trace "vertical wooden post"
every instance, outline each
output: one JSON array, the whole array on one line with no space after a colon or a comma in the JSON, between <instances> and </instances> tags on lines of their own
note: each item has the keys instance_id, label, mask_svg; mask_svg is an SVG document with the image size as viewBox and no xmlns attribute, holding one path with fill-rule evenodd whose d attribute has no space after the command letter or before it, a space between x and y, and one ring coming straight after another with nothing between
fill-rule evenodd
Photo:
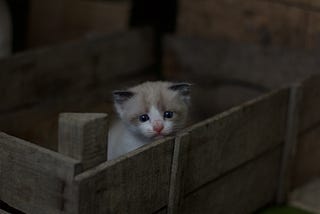
<instances>
[{"instance_id":1,"label":"vertical wooden post","mask_svg":"<svg viewBox=\"0 0 320 214\"><path fill-rule=\"evenodd\" d=\"M63 154L78 160L81 161L84 170L95 166L107 160L107 114L99 113L62 113L59 117L59 152Z\"/></svg>"},{"instance_id":2,"label":"vertical wooden post","mask_svg":"<svg viewBox=\"0 0 320 214\"><path fill-rule=\"evenodd\" d=\"M170 214L179 213L184 191L184 183L183 172L184 162L186 159L188 142L190 139L189 135L186 133L182 133L182 134L176 137L175 140L173 158L172 162L171 175L170 181L169 194L168 208L167 213Z\"/></svg>"},{"instance_id":3,"label":"vertical wooden post","mask_svg":"<svg viewBox=\"0 0 320 214\"><path fill-rule=\"evenodd\" d=\"M291 87L290 92L290 96L288 102L287 123L285 141L283 151L282 160L279 179L277 197L277 203L281 204L285 202L289 193L291 184L292 170L294 161L295 153L296 146L298 137L299 115L302 95L301 88L300 84L296 84Z\"/></svg>"}]
</instances>

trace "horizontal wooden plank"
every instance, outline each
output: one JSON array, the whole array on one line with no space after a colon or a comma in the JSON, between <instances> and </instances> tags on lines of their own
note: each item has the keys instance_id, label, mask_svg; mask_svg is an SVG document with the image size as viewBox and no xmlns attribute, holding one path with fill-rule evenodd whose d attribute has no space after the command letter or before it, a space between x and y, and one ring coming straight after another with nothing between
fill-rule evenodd
<instances>
[{"instance_id":1,"label":"horizontal wooden plank","mask_svg":"<svg viewBox=\"0 0 320 214\"><path fill-rule=\"evenodd\" d=\"M37 146L20 139L7 135L4 133L0 133L0 199L15 208L27 213L44 213L53 214L69 212L72 213L76 204L75 196L71 187L73 178L81 170L81 166L78 161L66 157L62 155L46 149Z\"/></svg>"},{"instance_id":2,"label":"horizontal wooden plank","mask_svg":"<svg viewBox=\"0 0 320 214\"><path fill-rule=\"evenodd\" d=\"M239 214L252 213L258 209L274 201L276 192L281 160L281 147L276 147L278 148L268 153L257 159L255 159L237 169L222 176L211 182L194 192L186 196L183 202L181 213L204 213L202 214L211 213L232 213Z\"/></svg>"},{"instance_id":3,"label":"horizontal wooden plank","mask_svg":"<svg viewBox=\"0 0 320 214\"><path fill-rule=\"evenodd\" d=\"M7 111L13 108L41 103L51 99L64 97L87 92L97 88L108 88L108 84L113 81L137 74L142 72L155 63L151 30L136 30L134 31L106 36L99 36L92 38L80 40L61 45L31 51L22 53L9 58L0 60L0 95L3 99L0 111Z\"/></svg>"},{"instance_id":4,"label":"horizontal wooden plank","mask_svg":"<svg viewBox=\"0 0 320 214\"><path fill-rule=\"evenodd\" d=\"M301 103L302 103L301 107L300 122L300 132L303 132L308 129L312 129L313 126L317 126L320 122L320 111L319 113L320 105L320 75L313 75L308 78L302 82L302 98Z\"/></svg>"},{"instance_id":5,"label":"horizontal wooden plank","mask_svg":"<svg viewBox=\"0 0 320 214\"><path fill-rule=\"evenodd\" d=\"M0 209L0 214L9 214L9 213L5 211Z\"/></svg>"},{"instance_id":6,"label":"horizontal wooden plank","mask_svg":"<svg viewBox=\"0 0 320 214\"><path fill-rule=\"evenodd\" d=\"M296 189L294 189L290 195L289 202L290 205L294 206L307 211L311 213L320 213L320 205L319 201L320 197L320 179L318 178Z\"/></svg>"},{"instance_id":7,"label":"horizontal wooden plank","mask_svg":"<svg viewBox=\"0 0 320 214\"><path fill-rule=\"evenodd\" d=\"M293 170L293 178L292 189L299 186L320 176L320 165L318 164L320 161L320 146L319 142L320 136L320 125L299 136L298 141L295 152L296 152L295 160L295 164Z\"/></svg>"},{"instance_id":8,"label":"horizontal wooden plank","mask_svg":"<svg viewBox=\"0 0 320 214\"><path fill-rule=\"evenodd\" d=\"M164 60L166 77L174 79L184 78L207 88L210 86L215 89L228 86L232 86L259 92L263 91L263 89L275 89L304 79L310 75L317 74L320 63L318 59L319 54L319 50L302 50L288 49L276 47L263 47L247 43L239 43L227 41L223 41L218 39L213 40L200 38L194 38L186 36L172 36L165 39L165 56Z\"/></svg>"},{"instance_id":9,"label":"horizontal wooden plank","mask_svg":"<svg viewBox=\"0 0 320 214\"><path fill-rule=\"evenodd\" d=\"M187 130L190 136L182 137L182 144L187 144L187 153L181 154L184 161L183 166L183 173L185 181L184 190L185 194L218 177L222 174L232 169L237 167L243 163L258 156L267 151L283 143L286 129L287 110L289 89L281 89L261 97L197 124Z\"/></svg>"},{"instance_id":10,"label":"horizontal wooden plank","mask_svg":"<svg viewBox=\"0 0 320 214\"><path fill-rule=\"evenodd\" d=\"M169 190L170 175L174 141L172 138L150 144L117 159L106 162L93 169L76 176L77 191L80 197L79 206L78 210L80 214L99 213L152 213L162 208L167 205Z\"/></svg>"},{"instance_id":11,"label":"horizontal wooden plank","mask_svg":"<svg viewBox=\"0 0 320 214\"><path fill-rule=\"evenodd\" d=\"M281 45L297 47L305 47L306 35L308 24L308 11L297 7L291 7L285 4L278 4L278 1L260 1L242 0L238 1L216 0L203 0L201 3L190 0L181 0L180 3L177 25L179 35L188 35L215 38L219 37L239 41L250 41L265 45L273 44L274 45Z\"/></svg>"}]
</instances>

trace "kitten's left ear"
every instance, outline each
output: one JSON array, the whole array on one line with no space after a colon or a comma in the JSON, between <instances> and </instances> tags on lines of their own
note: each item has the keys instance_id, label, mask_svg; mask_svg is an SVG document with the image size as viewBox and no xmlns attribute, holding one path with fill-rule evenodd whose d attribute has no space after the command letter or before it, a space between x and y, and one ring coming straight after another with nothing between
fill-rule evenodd
<instances>
[{"instance_id":1,"label":"kitten's left ear","mask_svg":"<svg viewBox=\"0 0 320 214\"><path fill-rule=\"evenodd\" d=\"M126 101L130 99L132 96L133 98L134 93L130 91L126 91L116 90L117 91L113 91L112 93L114 100L115 103L118 104L122 104Z\"/></svg>"},{"instance_id":2,"label":"kitten's left ear","mask_svg":"<svg viewBox=\"0 0 320 214\"><path fill-rule=\"evenodd\" d=\"M183 99L188 105L190 102L190 98L191 88L192 84L188 83L175 83L169 87L170 90L177 91L182 97L183 95Z\"/></svg>"}]
</instances>

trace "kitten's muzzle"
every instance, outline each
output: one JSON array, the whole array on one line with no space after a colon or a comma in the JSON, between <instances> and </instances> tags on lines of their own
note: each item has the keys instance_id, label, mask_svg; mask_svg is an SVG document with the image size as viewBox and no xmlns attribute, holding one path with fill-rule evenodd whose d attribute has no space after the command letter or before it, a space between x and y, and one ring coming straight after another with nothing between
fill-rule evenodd
<instances>
[{"instance_id":1,"label":"kitten's muzzle","mask_svg":"<svg viewBox=\"0 0 320 214\"><path fill-rule=\"evenodd\" d=\"M161 132L164 128L163 122L161 121L154 121L152 125L154 131L158 134L162 133Z\"/></svg>"}]
</instances>

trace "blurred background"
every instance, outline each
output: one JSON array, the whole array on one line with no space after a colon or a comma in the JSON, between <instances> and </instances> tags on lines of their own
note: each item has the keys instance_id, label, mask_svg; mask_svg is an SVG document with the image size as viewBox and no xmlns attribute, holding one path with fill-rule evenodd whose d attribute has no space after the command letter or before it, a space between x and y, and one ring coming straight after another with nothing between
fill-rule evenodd
<instances>
[{"instance_id":1,"label":"blurred background","mask_svg":"<svg viewBox=\"0 0 320 214\"><path fill-rule=\"evenodd\" d=\"M320 65L320 2L316 0L165 0L158 1L133 0L0 0L0 95L1 99L0 112L0 130L56 151L59 112L106 112L113 116L113 108L110 94L112 90L120 89L149 80L187 81L193 83L193 107L190 124L200 121L275 89L281 88L300 81L313 74L318 74ZM298 186L304 183L311 177L320 176L320 168L311 166L319 161L320 151L318 144L320 115L312 100L320 97L319 89L312 88L318 83L311 81L309 85L313 94L308 105L312 111L303 111L304 120L299 126L299 138L296 173L293 183Z\"/></svg>"}]
</instances>

